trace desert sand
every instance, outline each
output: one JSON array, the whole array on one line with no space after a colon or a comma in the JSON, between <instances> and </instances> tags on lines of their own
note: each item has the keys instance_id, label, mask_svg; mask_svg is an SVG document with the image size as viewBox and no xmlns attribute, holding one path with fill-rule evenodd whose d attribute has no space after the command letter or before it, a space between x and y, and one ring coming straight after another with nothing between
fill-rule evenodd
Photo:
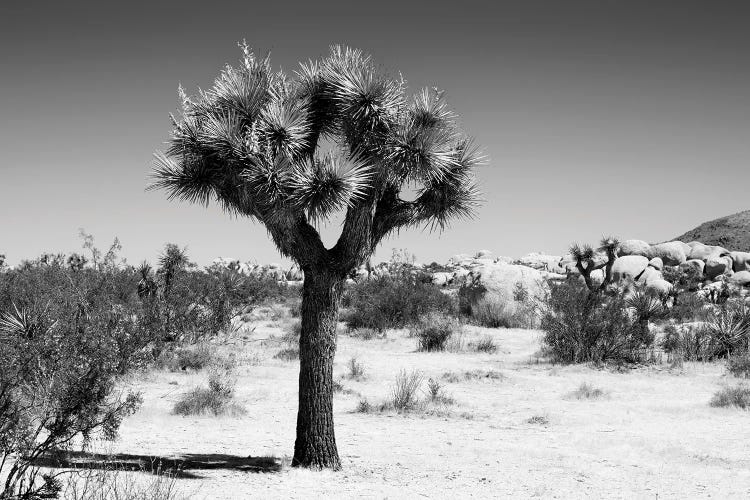
<instances>
[{"instance_id":1,"label":"desert sand","mask_svg":"<svg viewBox=\"0 0 750 500\"><path fill-rule=\"evenodd\" d=\"M205 373L155 371L134 378L130 384L143 391L144 403L140 411L122 424L120 439L109 447L111 452L169 456L212 454L278 458L282 466L277 472L247 472L228 469L198 470L199 479L176 479L176 487L184 496L209 499L278 498L750 498L750 415L747 411L709 407L710 396L729 380L721 363L687 363L677 367L665 363L624 371L586 366L556 366L538 360L541 331L466 327L465 341L490 333L500 349L495 353L459 352L417 353L415 340L405 331L389 331L385 339L362 340L340 333L334 373L349 393L338 392L335 398L336 435L343 466L340 472L299 470L289 467L295 433L298 362L273 359L280 342L263 340L284 335L279 323L259 319L223 341L220 349L237 354L239 361L236 401L248 411L244 416L172 416L171 408L181 393L205 382ZM356 413L361 397L375 403L386 398L400 370L420 370L428 378L439 380L456 403L427 412ZM579 400L570 396L584 381L606 392L595 400ZM362 381L345 379L347 362L355 355L367 369ZM464 380L463 373L472 371L500 373L502 377ZM446 380L445 373L458 374L459 382Z\"/></svg>"}]
</instances>

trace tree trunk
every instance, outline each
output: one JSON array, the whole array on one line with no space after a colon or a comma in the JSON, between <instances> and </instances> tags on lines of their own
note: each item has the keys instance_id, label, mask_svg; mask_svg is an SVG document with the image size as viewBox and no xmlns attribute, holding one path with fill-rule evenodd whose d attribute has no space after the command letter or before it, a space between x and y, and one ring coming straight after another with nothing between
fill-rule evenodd
<instances>
[{"instance_id":1,"label":"tree trunk","mask_svg":"<svg viewBox=\"0 0 750 500\"><path fill-rule=\"evenodd\" d=\"M292 466L303 467L339 469L340 463L335 440L333 416L333 363L336 345L336 328L338 317L338 310L343 287L344 278L331 272L305 269L301 312L300 363L299 386L299 401L295 448Z\"/></svg>"}]
</instances>

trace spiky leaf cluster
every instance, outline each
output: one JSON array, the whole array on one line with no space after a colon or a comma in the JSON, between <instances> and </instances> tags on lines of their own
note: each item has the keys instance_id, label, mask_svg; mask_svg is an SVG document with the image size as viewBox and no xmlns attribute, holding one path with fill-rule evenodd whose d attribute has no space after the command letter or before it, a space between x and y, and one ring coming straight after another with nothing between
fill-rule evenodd
<instances>
[{"instance_id":1,"label":"spiky leaf cluster","mask_svg":"<svg viewBox=\"0 0 750 500\"><path fill-rule=\"evenodd\" d=\"M181 88L182 115L175 120L170 145L164 154L157 154L152 187L166 190L171 197L205 205L214 200L229 212L254 218L264 223L281 252L304 264L312 259L336 257L346 266L359 264L387 234L404 226L421 225L443 228L451 219L471 216L481 196L474 182L473 171L483 158L457 128L454 114L446 105L442 93L434 89L421 91L412 99L407 98L404 80L388 77L361 51L335 46L327 57L301 65L292 78L279 71L273 71L268 57L257 59L246 45L241 45L244 55L241 66L224 68L210 89L188 97ZM335 247L325 250L313 224L327 220L338 211L346 211L343 233ZM401 200L399 193L407 186L418 189L414 201ZM331 146L333 152L321 152Z\"/></svg>"}]
</instances>

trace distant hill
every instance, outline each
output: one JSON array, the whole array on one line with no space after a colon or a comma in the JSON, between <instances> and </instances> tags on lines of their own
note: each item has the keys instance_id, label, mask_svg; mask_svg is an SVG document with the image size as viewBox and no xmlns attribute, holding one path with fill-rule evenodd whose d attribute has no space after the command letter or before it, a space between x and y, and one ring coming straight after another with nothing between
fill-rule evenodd
<instances>
[{"instance_id":1,"label":"distant hill","mask_svg":"<svg viewBox=\"0 0 750 500\"><path fill-rule=\"evenodd\" d=\"M699 241L705 244L722 246L729 250L744 251L750 251L750 210L745 211L706 222L674 239L685 242Z\"/></svg>"}]
</instances>

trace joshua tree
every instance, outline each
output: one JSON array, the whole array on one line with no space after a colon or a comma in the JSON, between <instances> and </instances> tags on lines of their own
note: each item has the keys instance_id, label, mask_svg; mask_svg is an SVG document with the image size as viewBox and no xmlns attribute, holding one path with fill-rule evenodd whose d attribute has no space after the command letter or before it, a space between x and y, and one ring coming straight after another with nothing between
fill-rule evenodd
<instances>
[{"instance_id":1,"label":"joshua tree","mask_svg":"<svg viewBox=\"0 0 750 500\"><path fill-rule=\"evenodd\" d=\"M598 292L604 290L611 282L612 278L611 274L614 261L617 259L620 243L618 239L610 236L602 238L599 248L595 250L589 245L585 245L573 244L569 250L576 263L576 268L583 277L587 288L592 292ZM594 270L604 268L604 278L601 284L595 284L590 275Z\"/></svg>"},{"instance_id":2,"label":"joshua tree","mask_svg":"<svg viewBox=\"0 0 750 500\"><path fill-rule=\"evenodd\" d=\"M407 100L404 80L385 76L363 52L335 46L323 60L302 64L292 77L272 70L268 57L258 59L243 44L244 62L237 68L226 66L210 89L190 98L180 89L183 116L175 120L170 146L165 154L158 154L152 187L166 190L170 197L202 204L214 200L227 212L262 223L281 254L294 260L304 272L301 313L299 404L293 465L321 468L341 467L335 441L332 408L332 373L339 305L346 275L367 261L383 238L400 229L420 225L442 229L451 218L470 216L479 200L472 170L482 160L470 141L456 128L454 115L446 106L441 91L427 89ZM345 213L340 237L330 249L324 246L317 227L339 211ZM399 196L403 188L416 189L416 196L407 201Z\"/></svg>"}]
</instances>

